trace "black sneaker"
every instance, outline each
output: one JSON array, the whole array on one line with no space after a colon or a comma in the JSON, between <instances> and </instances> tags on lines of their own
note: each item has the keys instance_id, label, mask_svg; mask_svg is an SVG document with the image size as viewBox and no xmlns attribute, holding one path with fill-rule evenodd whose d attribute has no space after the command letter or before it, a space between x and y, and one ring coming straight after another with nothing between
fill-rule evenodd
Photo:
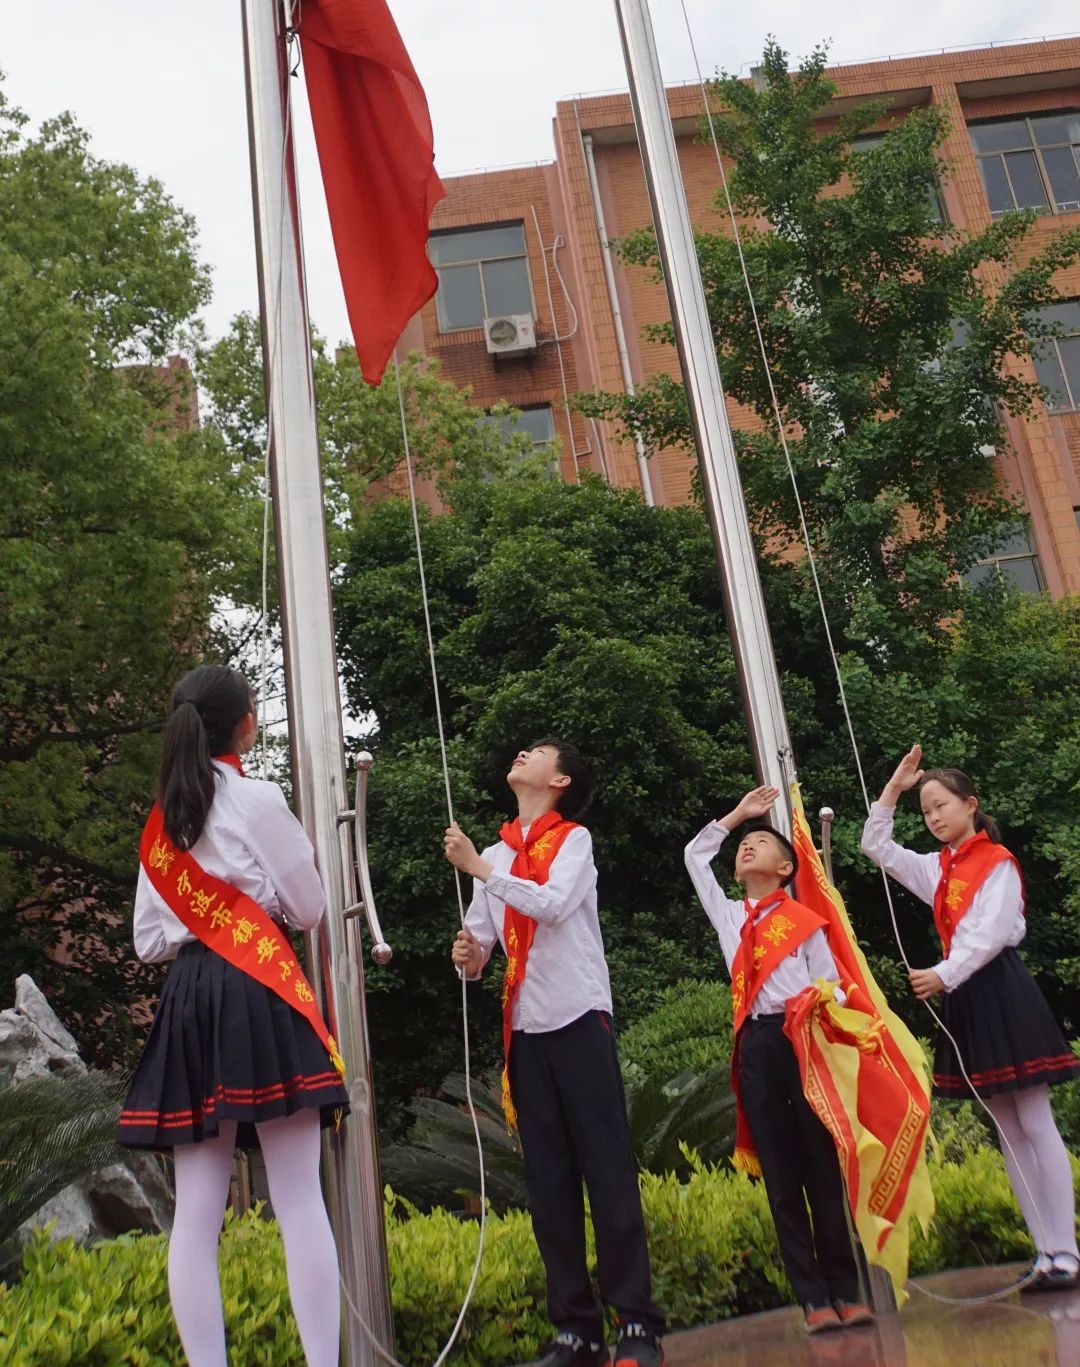
<instances>
[{"instance_id":1,"label":"black sneaker","mask_svg":"<svg viewBox=\"0 0 1080 1367\"><path fill-rule=\"evenodd\" d=\"M561 1331L539 1359L535 1367L609 1367L610 1355L606 1344L587 1342L579 1336L570 1331Z\"/></svg>"},{"instance_id":2,"label":"black sneaker","mask_svg":"<svg viewBox=\"0 0 1080 1367\"><path fill-rule=\"evenodd\" d=\"M661 1339L648 1331L639 1323L628 1323L619 1327L619 1337L615 1353L615 1367L667 1367Z\"/></svg>"}]
</instances>

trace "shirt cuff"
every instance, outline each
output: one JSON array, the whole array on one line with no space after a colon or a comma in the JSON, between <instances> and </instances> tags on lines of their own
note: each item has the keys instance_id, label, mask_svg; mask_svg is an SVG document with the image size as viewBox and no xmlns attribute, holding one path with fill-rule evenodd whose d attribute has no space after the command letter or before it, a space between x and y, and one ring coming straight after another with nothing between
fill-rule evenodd
<instances>
[{"instance_id":1,"label":"shirt cuff","mask_svg":"<svg viewBox=\"0 0 1080 1367\"><path fill-rule=\"evenodd\" d=\"M895 813L896 809L896 804L888 805L875 800L871 804L871 810L889 814Z\"/></svg>"},{"instance_id":2,"label":"shirt cuff","mask_svg":"<svg viewBox=\"0 0 1080 1367\"><path fill-rule=\"evenodd\" d=\"M957 984L955 980L955 970L946 959L933 966L933 970L940 978L945 988L946 992L951 992Z\"/></svg>"}]
</instances>

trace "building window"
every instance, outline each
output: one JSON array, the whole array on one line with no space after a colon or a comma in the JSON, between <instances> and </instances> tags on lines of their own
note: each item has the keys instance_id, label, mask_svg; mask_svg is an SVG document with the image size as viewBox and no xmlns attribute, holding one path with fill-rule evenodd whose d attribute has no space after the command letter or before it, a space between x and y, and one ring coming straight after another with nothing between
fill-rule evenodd
<instances>
[{"instance_id":1,"label":"building window","mask_svg":"<svg viewBox=\"0 0 1080 1367\"><path fill-rule=\"evenodd\" d=\"M549 404L522 409L516 416L485 415L477 420L481 425L498 427L503 445L507 442L512 435L523 433L531 437L534 444L538 446L552 442L555 438L555 428L552 408Z\"/></svg>"},{"instance_id":2,"label":"building window","mask_svg":"<svg viewBox=\"0 0 1080 1367\"><path fill-rule=\"evenodd\" d=\"M1032 354L1038 380L1047 390L1045 401L1049 411L1080 410L1080 300L1073 299L1046 306L1039 310L1039 320L1055 325L1061 336L1039 340L1034 347Z\"/></svg>"},{"instance_id":3,"label":"building window","mask_svg":"<svg viewBox=\"0 0 1080 1367\"><path fill-rule=\"evenodd\" d=\"M534 317L534 311L523 223L445 232L429 238L429 255L440 279L436 300L440 332L480 327L486 318L509 314L527 314Z\"/></svg>"},{"instance_id":4,"label":"building window","mask_svg":"<svg viewBox=\"0 0 1080 1367\"><path fill-rule=\"evenodd\" d=\"M556 438L556 433L552 407L547 404L523 409L514 416L485 414L477 419L478 425L496 428L499 432L501 444L506 445L512 436L521 433L532 438L534 453L540 453L544 447L550 447ZM547 472L552 479L559 474L559 462L552 446ZM516 453L512 461L515 465L520 458L521 453ZM490 471L484 478L492 478Z\"/></svg>"},{"instance_id":5,"label":"building window","mask_svg":"<svg viewBox=\"0 0 1080 1367\"><path fill-rule=\"evenodd\" d=\"M1046 590L1040 560L1029 530L1024 530L1008 538L991 554L970 569L964 576L970 586L976 589L994 581L1004 581L1014 590L1026 592L1041 592Z\"/></svg>"},{"instance_id":6,"label":"building window","mask_svg":"<svg viewBox=\"0 0 1080 1367\"><path fill-rule=\"evenodd\" d=\"M928 190L928 196L934 221L940 223L948 222L947 212L940 187L936 181ZM857 154L870 150L881 142L887 135L887 131L862 134L852 139L850 145L851 152Z\"/></svg>"},{"instance_id":7,"label":"building window","mask_svg":"<svg viewBox=\"0 0 1080 1367\"><path fill-rule=\"evenodd\" d=\"M1080 113L1065 113L968 125L992 215L996 217L1022 209L1056 213L1080 212Z\"/></svg>"}]
</instances>

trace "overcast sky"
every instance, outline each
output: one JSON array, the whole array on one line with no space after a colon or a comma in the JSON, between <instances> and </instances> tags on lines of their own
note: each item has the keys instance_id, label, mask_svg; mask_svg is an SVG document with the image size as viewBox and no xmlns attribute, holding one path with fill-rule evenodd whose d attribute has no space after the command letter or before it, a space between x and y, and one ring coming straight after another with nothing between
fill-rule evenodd
<instances>
[{"instance_id":1,"label":"overcast sky","mask_svg":"<svg viewBox=\"0 0 1080 1367\"><path fill-rule=\"evenodd\" d=\"M198 222L203 256L214 268L215 294L205 320L212 334L221 333L234 312L257 307L238 0L33 0L4 6L0 53L6 95L37 121L68 108L91 133L94 153L157 176ZM550 158L553 105L564 96L626 86L612 0L391 0L391 6L428 94L435 130L437 165L442 174ZM773 32L791 53L801 55L822 39L831 39L834 60L858 60L955 45L977 45L1019 37L1060 35L1079 27L1074 0L907 0L895 6L841 0L815 5L799 0L760 0L754 5L721 4L718 0L685 0L705 71L745 69L759 56L766 36ZM297 122L311 313L320 329L337 341L347 329L306 109L300 108ZM694 76L680 0L653 0L652 11L665 79L672 84Z\"/></svg>"}]
</instances>

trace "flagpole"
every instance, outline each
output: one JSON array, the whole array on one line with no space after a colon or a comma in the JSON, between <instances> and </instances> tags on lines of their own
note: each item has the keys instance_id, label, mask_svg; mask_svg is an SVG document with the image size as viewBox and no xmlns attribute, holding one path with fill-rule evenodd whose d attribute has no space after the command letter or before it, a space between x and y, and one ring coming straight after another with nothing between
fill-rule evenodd
<instances>
[{"instance_id":1,"label":"flagpole","mask_svg":"<svg viewBox=\"0 0 1080 1367\"><path fill-rule=\"evenodd\" d=\"M356 919L343 915L358 904L349 838L348 807L339 685L335 648L298 197L290 112L287 0L241 0L251 161L274 513L294 795L298 814L313 843L326 895L325 919L307 941L309 969L322 1008L345 1061L351 1113L338 1130L324 1131L323 1179L347 1297L384 1348L393 1350L393 1334L364 989L363 961ZM347 1299L343 1312L343 1361L349 1367L375 1367L375 1351Z\"/></svg>"},{"instance_id":2,"label":"flagpole","mask_svg":"<svg viewBox=\"0 0 1080 1367\"><path fill-rule=\"evenodd\" d=\"M724 396L677 151L647 0L615 0L633 111L685 387L704 494L721 578L728 624L759 781L781 788L786 803L777 813L786 832L791 833L790 785L797 779L778 672ZM856 1242L871 1305L876 1312L896 1309L891 1281L882 1268L868 1266Z\"/></svg>"},{"instance_id":3,"label":"flagpole","mask_svg":"<svg viewBox=\"0 0 1080 1367\"><path fill-rule=\"evenodd\" d=\"M706 506L722 584L728 626L759 781L780 788L786 802L778 812L781 823L790 834L790 814L786 801L795 769L777 667L717 361L715 347L647 0L615 0L634 116L687 399Z\"/></svg>"}]
</instances>

